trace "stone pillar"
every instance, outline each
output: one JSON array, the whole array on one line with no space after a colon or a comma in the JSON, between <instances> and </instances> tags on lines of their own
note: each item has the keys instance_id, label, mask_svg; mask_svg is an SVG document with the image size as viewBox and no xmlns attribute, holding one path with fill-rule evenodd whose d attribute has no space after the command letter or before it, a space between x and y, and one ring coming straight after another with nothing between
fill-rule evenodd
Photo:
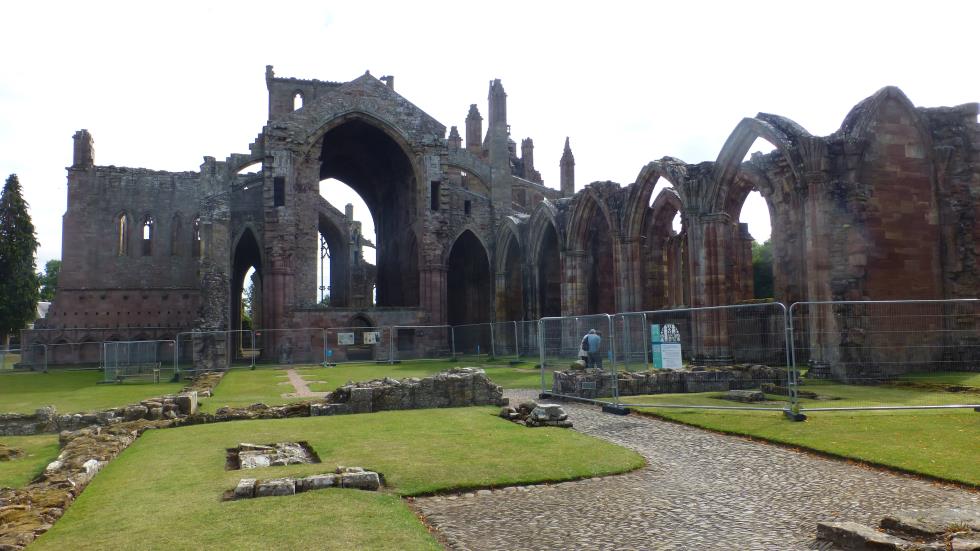
<instances>
[{"instance_id":1,"label":"stone pillar","mask_svg":"<svg viewBox=\"0 0 980 551\"><path fill-rule=\"evenodd\" d=\"M804 244L806 301L833 301L830 283L832 266L830 254L831 226L834 222L831 184L826 175L826 143L820 138L810 137L801 140L800 152L806 169L804 176L806 194L804 200ZM810 353L810 368L816 376L826 375L828 370L839 363L839 333L832 309L828 306L809 306L803 312L808 329ZM846 379L846 374L842 373L842 379Z\"/></svg>"},{"instance_id":2,"label":"stone pillar","mask_svg":"<svg viewBox=\"0 0 980 551\"><path fill-rule=\"evenodd\" d=\"M734 237L733 242L733 273L734 281L732 287L733 295L731 303L737 303L742 301L754 299L754 282L752 248L754 240L748 229L748 224L738 223L733 226Z\"/></svg>"},{"instance_id":3,"label":"stone pillar","mask_svg":"<svg viewBox=\"0 0 980 551\"><path fill-rule=\"evenodd\" d=\"M496 272L494 280L494 295L495 299L494 316L494 320L507 320L506 314L507 306L506 304L508 299L506 290L507 282L507 272Z\"/></svg>"},{"instance_id":4,"label":"stone pillar","mask_svg":"<svg viewBox=\"0 0 980 551\"><path fill-rule=\"evenodd\" d=\"M689 213L687 217L690 226L688 232L691 273L690 283L691 287L692 307L726 306L728 295L727 253L729 239L731 235L729 214L723 213ZM695 361L711 364L731 363L732 358L727 329L728 312L723 309L696 313L692 325L692 343Z\"/></svg>"},{"instance_id":5,"label":"stone pillar","mask_svg":"<svg viewBox=\"0 0 980 551\"><path fill-rule=\"evenodd\" d=\"M438 325L445 324L448 318L447 305L447 266L430 264L420 270L420 308L430 314L429 324Z\"/></svg>"}]
</instances>

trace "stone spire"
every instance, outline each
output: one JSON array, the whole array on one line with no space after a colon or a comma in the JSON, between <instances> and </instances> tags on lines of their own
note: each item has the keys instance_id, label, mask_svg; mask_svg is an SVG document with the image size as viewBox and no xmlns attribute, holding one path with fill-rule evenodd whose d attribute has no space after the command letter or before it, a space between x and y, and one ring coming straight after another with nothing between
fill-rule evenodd
<instances>
[{"instance_id":1,"label":"stone spire","mask_svg":"<svg viewBox=\"0 0 980 551\"><path fill-rule=\"evenodd\" d=\"M450 149L457 149L461 148L462 142L460 135L456 126L452 126L448 137L447 144Z\"/></svg>"},{"instance_id":2,"label":"stone spire","mask_svg":"<svg viewBox=\"0 0 980 551\"><path fill-rule=\"evenodd\" d=\"M476 104L471 104L466 119L466 147L470 152L478 153L481 151L483 138L482 125L483 118L481 116Z\"/></svg>"},{"instance_id":3,"label":"stone spire","mask_svg":"<svg viewBox=\"0 0 980 551\"><path fill-rule=\"evenodd\" d=\"M574 171L575 161L570 146L569 138L566 137L563 154L560 160L560 197L571 197L575 193L574 176Z\"/></svg>"}]
</instances>

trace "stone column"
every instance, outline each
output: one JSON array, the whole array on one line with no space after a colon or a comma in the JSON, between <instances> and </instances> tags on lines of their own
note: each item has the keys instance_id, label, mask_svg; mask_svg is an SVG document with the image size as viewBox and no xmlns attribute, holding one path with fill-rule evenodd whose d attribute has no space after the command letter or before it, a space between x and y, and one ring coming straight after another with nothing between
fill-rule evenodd
<instances>
[{"instance_id":1,"label":"stone column","mask_svg":"<svg viewBox=\"0 0 980 551\"><path fill-rule=\"evenodd\" d=\"M438 325L445 324L448 317L447 306L447 274L448 270L446 266L430 263L420 270L420 306L422 310L430 313L429 324Z\"/></svg>"},{"instance_id":2,"label":"stone column","mask_svg":"<svg viewBox=\"0 0 980 551\"><path fill-rule=\"evenodd\" d=\"M688 213L689 226L688 236L691 271L690 281L693 307L718 306L726 305L728 294L727 258L728 240L731 235L729 214L724 213ZM728 312L723 309L696 313L692 322L692 343L695 361L711 364L731 363L732 358L727 329Z\"/></svg>"},{"instance_id":3,"label":"stone column","mask_svg":"<svg viewBox=\"0 0 980 551\"><path fill-rule=\"evenodd\" d=\"M834 300L831 290L831 276L830 233L834 218L831 196L831 185L825 173L826 161L826 144L821 138L805 138L801 140L800 151L806 170L804 177L804 246L806 294L805 300L814 302ZM810 352L809 365L812 373L818 376L827 374L828 369L839 363L839 333L832 308L828 305L803 306L804 322L808 331Z\"/></svg>"}]
</instances>

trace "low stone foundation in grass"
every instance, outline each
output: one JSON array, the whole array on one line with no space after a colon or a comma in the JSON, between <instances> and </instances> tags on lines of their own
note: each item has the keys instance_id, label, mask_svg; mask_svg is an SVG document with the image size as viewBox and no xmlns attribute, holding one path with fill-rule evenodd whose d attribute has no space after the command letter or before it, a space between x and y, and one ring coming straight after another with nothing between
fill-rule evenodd
<instances>
[{"instance_id":1,"label":"low stone foundation in grass","mask_svg":"<svg viewBox=\"0 0 980 551\"><path fill-rule=\"evenodd\" d=\"M908 549L968 551L980 550L980 507L966 508L945 508L911 509L882 517L877 528L871 527L854 522L821 522L817 524L817 539L834 544L835 549L843 551L859 551L885 549L904 550Z\"/></svg>"},{"instance_id":2,"label":"low stone foundation in grass","mask_svg":"<svg viewBox=\"0 0 980 551\"><path fill-rule=\"evenodd\" d=\"M766 383L785 385L787 380L786 369L756 364L738 364L729 366L694 366L680 370L654 370L639 372L617 372L615 381L611 371L600 369L573 369L553 372L552 393L588 398L608 397L613 395L614 384L618 386L619 396L677 393L723 392L731 390L755 389Z\"/></svg>"},{"instance_id":3,"label":"low stone foundation in grass","mask_svg":"<svg viewBox=\"0 0 980 551\"><path fill-rule=\"evenodd\" d=\"M226 491L223 500L232 500L278 496L286 496L304 492L334 487L376 491L383 485L383 477L377 472L369 471L359 467L347 467L339 466L334 473L312 475L300 478L287 477L268 479L241 479L234 490Z\"/></svg>"},{"instance_id":4,"label":"low stone foundation in grass","mask_svg":"<svg viewBox=\"0 0 980 551\"><path fill-rule=\"evenodd\" d=\"M202 373L193 379L177 394L149 398L134 404L92 412L59 414L53 406L39 407L33 414L11 413L0 413L0 436L21 436L79 430L90 426L109 426L119 423L140 420L156 421L161 420L175 420L198 412L198 396L210 396L212 390L220 381L224 373Z\"/></svg>"},{"instance_id":5,"label":"low stone foundation in grass","mask_svg":"<svg viewBox=\"0 0 980 551\"><path fill-rule=\"evenodd\" d=\"M522 403L517 407L504 406L498 416L529 427L537 427L550 426L570 429L573 425L564 409L560 405L540 403L531 401Z\"/></svg>"}]
</instances>

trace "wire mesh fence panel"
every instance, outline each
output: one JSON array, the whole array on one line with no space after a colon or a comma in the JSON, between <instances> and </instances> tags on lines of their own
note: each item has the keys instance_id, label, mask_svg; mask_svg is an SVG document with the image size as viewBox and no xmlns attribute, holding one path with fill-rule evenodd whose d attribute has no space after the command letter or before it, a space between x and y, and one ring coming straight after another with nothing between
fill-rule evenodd
<instances>
[{"instance_id":1,"label":"wire mesh fence panel","mask_svg":"<svg viewBox=\"0 0 980 551\"><path fill-rule=\"evenodd\" d=\"M541 392L557 396L588 399L615 398L616 390L614 367L614 334L610 315L601 315L542 318L539 322L539 358L541 366Z\"/></svg>"},{"instance_id":2,"label":"wire mesh fence panel","mask_svg":"<svg viewBox=\"0 0 980 551\"><path fill-rule=\"evenodd\" d=\"M518 356L517 347L518 343L517 326L517 322L513 321L507 321L503 322L496 322L491 324L492 334L492 350L495 358L506 360L516 360Z\"/></svg>"},{"instance_id":3,"label":"wire mesh fence panel","mask_svg":"<svg viewBox=\"0 0 980 551\"><path fill-rule=\"evenodd\" d=\"M48 364L49 368L100 369L103 365L102 355L104 350L103 341L88 341L76 343L60 342L46 345Z\"/></svg>"},{"instance_id":4,"label":"wire mesh fence panel","mask_svg":"<svg viewBox=\"0 0 980 551\"><path fill-rule=\"evenodd\" d=\"M32 343L21 346L19 361L14 366L14 368L35 371L46 371L48 367L48 363L47 345L40 343Z\"/></svg>"},{"instance_id":5,"label":"wire mesh fence panel","mask_svg":"<svg viewBox=\"0 0 980 551\"><path fill-rule=\"evenodd\" d=\"M439 326L391 326L390 353L391 361L450 359L454 357L453 349L452 328L447 325Z\"/></svg>"},{"instance_id":6,"label":"wire mesh fence panel","mask_svg":"<svg viewBox=\"0 0 980 551\"><path fill-rule=\"evenodd\" d=\"M516 337L517 341L516 348L517 358L523 360L538 361L539 352L538 341L538 321L519 321L515 323L517 327L516 332Z\"/></svg>"},{"instance_id":7,"label":"wire mesh fence panel","mask_svg":"<svg viewBox=\"0 0 980 551\"><path fill-rule=\"evenodd\" d=\"M453 349L456 357L472 359L483 359L495 356L492 336L493 330L492 324L488 323L481 324L465 324L452 326Z\"/></svg>"},{"instance_id":8,"label":"wire mesh fence panel","mask_svg":"<svg viewBox=\"0 0 980 551\"><path fill-rule=\"evenodd\" d=\"M320 328L298 328L296 329L258 329L254 330L256 359L257 363L284 365L307 364L322 364L326 362L326 329Z\"/></svg>"},{"instance_id":9,"label":"wire mesh fence panel","mask_svg":"<svg viewBox=\"0 0 980 551\"><path fill-rule=\"evenodd\" d=\"M618 393L622 404L633 407L688 407L692 408L789 410L793 408L795 392L786 339L786 308L779 303L665 310L615 315L617 362Z\"/></svg>"},{"instance_id":10,"label":"wire mesh fence panel","mask_svg":"<svg viewBox=\"0 0 980 551\"><path fill-rule=\"evenodd\" d=\"M391 332L390 327L361 327L333 328L326 329L326 346L325 357L328 364L352 362L376 362L389 361Z\"/></svg>"},{"instance_id":11,"label":"wire mesh fence panel","mask_svg":"<svg viewBox=\"0 0 980 551\"><path fill-rule=\"evenodd\" d=\"M176 360L176 341L114 341L103 343L104 381L119 383L136 381L151 382L157 383L176 379L178 375Z\"/></svg>"},{"instance_id":12,"label":"wire mesh fence panel","mask_svg":"<svg viewBox=\"0 0 980 551\"><path fill-rule=\"evenodd\" d=\"M180 333L175 338L175 354L179 371L215 371L254 366L256 349L252 332L248 330L235 330L233 331L200 331Z\"/></svg>"},{"instance_id":13,"label":"wire mesh fence panel","mask_svg":"<svg viewBox=\"0 0 980 551\"><path fill-rule=\"evenodd\" d=\"M959 300L872 301L815 302L793 304L790 309L793 335L792 356L798 371L803 374L800 387L801 411L879 408L913 408L980 407L980 301L973 299Z\"/></svg>"}]
</instances>

